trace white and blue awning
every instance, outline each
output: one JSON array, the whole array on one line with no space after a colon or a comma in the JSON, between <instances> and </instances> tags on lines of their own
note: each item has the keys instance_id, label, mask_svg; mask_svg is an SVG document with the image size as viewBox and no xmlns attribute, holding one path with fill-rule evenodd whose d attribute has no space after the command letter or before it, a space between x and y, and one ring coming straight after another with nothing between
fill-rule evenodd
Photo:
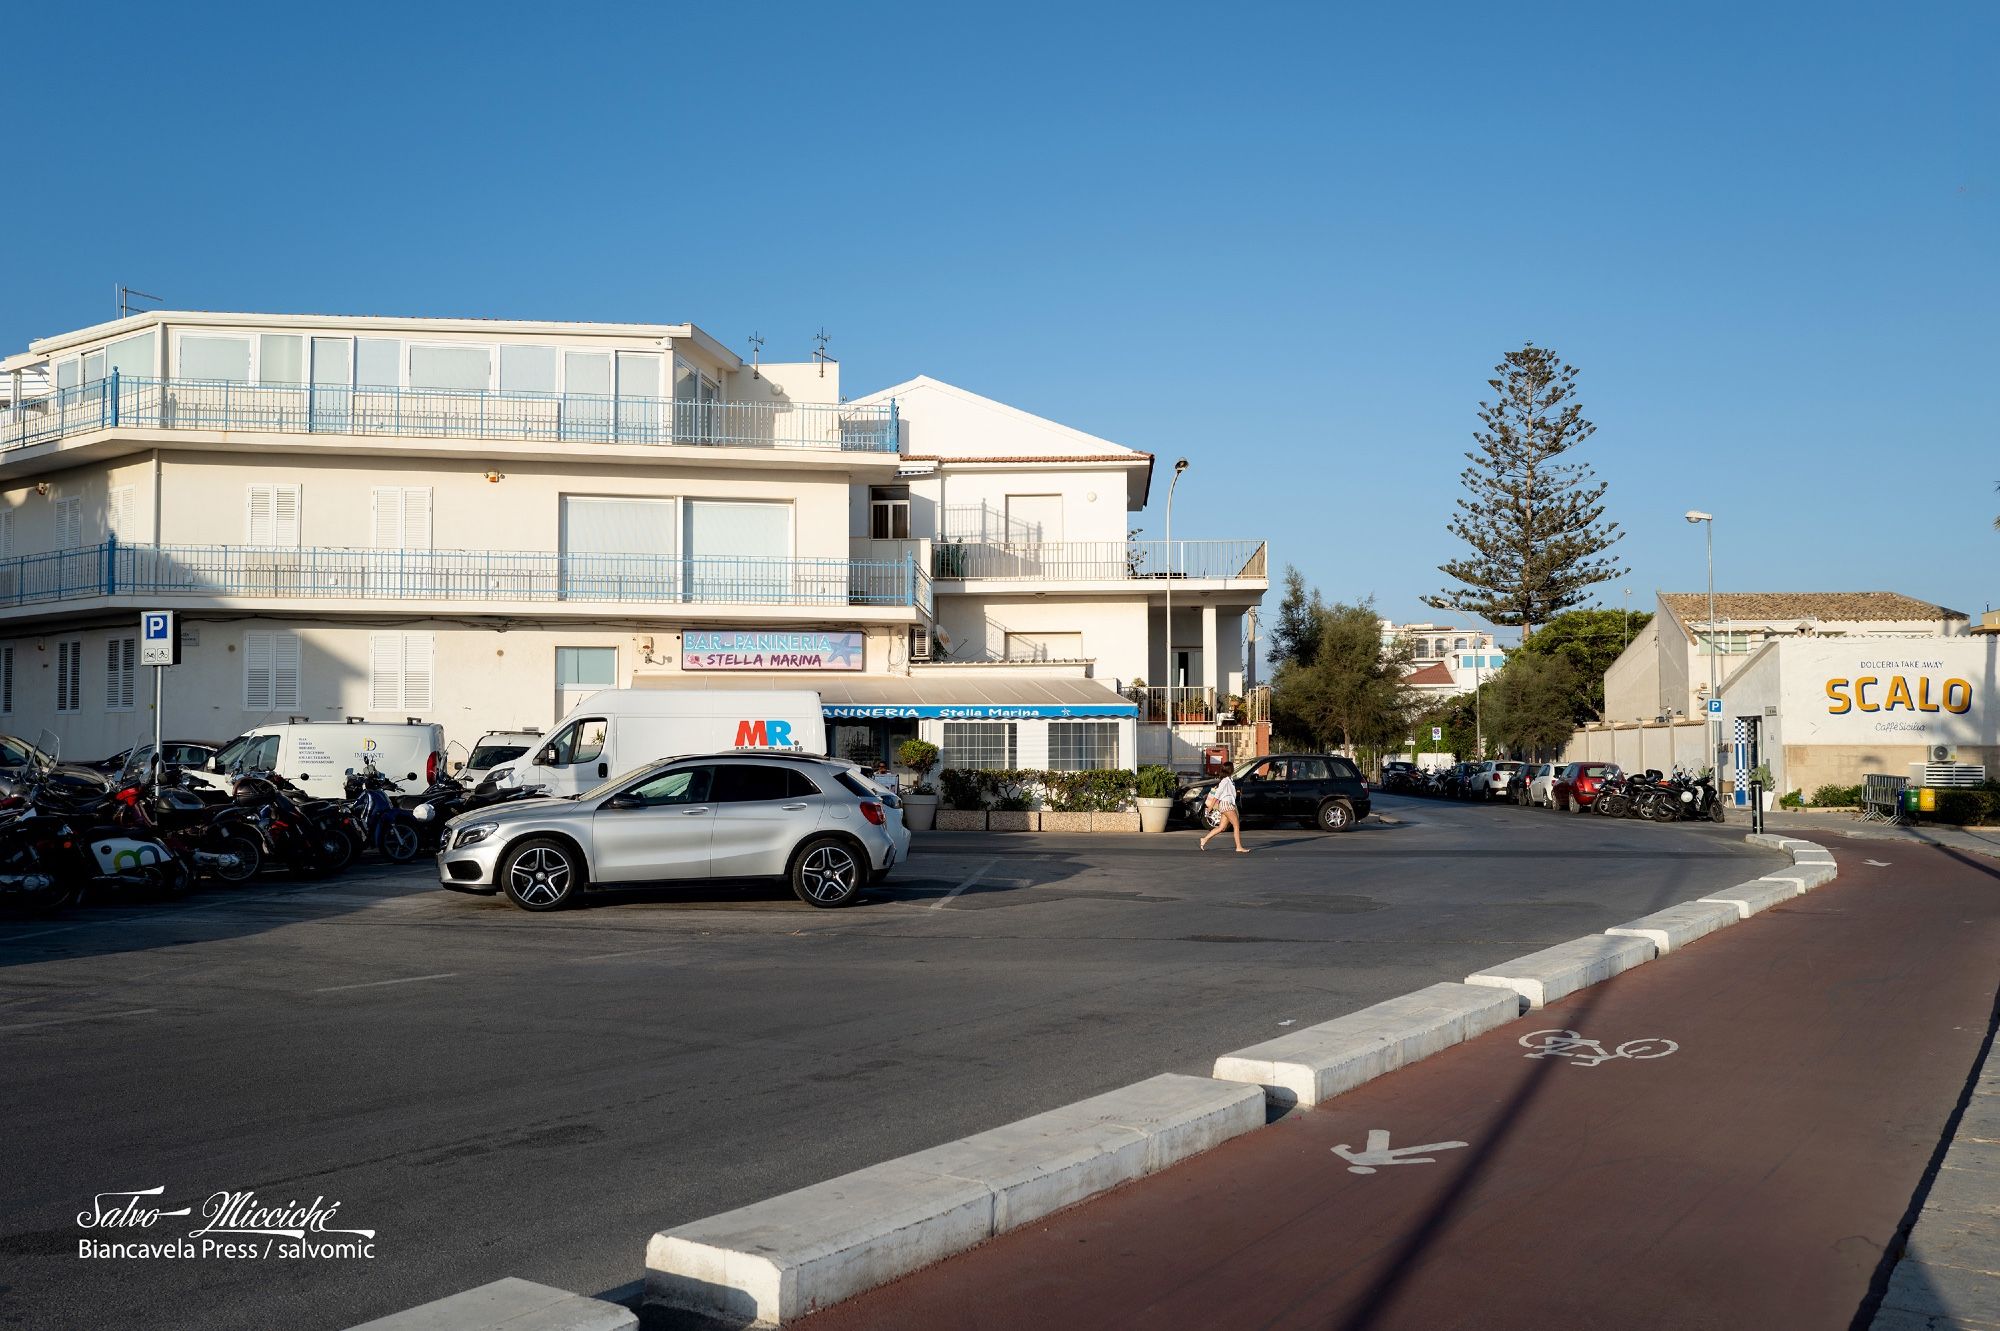
<instances>
[{"instance_id":1,"label":"white and blue awning","mask_svg":"<svg viewBox=\"0 0 2000 1331\"><path fill-rule=\"evenodd\" d=\"M817 691L829 721L920 719L971 720L1134 720L1138 706L1095 679L1042 677L1002 671L959 674L956 669L949 674L927 672L911 676L795 674L778 675L634 674L633 687L729 690L752 689Z\"/></svg>"}]
</instances>

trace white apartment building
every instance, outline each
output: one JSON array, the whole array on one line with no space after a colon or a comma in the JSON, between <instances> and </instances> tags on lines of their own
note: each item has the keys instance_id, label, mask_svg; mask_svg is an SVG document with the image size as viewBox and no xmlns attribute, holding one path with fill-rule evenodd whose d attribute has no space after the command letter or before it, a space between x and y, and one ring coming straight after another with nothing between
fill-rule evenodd
<instances>
[{"instance_id":1,"label":"white apartment building","mask_svg":"<svg viewBox=\"0 0 2000 1331\"><path fill-rule=\"evenodd\" d=\"M926 734L961 766L1134 766L1178 703L1187 763L1226 694L1241 687L1243 617L1267 587L1260 542L1127 542L1126 516L1147 502L1152 458L925 378L843 402L837 363L747 364L692 324L582 324L154 311L37 341L0 370L0 730L55 733L66 756L95 757L152 735L152 681L135 664L140 610L179 611L184 662L166 675L162 723L172 737L221 740L271 720L434 720L461 742L492 728L544 728L600 687L817 688L827 702L831 751L876 760L907 734ZM1133 688L1174 678L1183 694Z\"/></svg>"},{"instance_id":2,"label":"white apartment building","mask_svg":"<svg viewBox=\"0 0 2000 1331\"><path fill-rule=\"evenodd\" d=\"M1506 657L1491 631L1426 623L1398 624L1383 619L1380 624L1385 649L1399 640L1409 641L1412 655L1409 673L1404 676L1403 685L1417 693L1442 699L1472 692L1479 682L1492 677L1504 665Z\"/></svg>"}]
</instances>

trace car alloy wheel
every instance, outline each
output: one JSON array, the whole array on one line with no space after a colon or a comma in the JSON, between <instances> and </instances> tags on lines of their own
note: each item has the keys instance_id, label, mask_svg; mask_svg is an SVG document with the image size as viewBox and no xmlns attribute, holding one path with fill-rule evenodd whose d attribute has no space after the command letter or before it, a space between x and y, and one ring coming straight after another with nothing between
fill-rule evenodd
<instances>
[{"instance_id":1,"label":"car alloy wheel","mask_svg":"<svg viewBox=\"0 0 2000 1331\"><path fill-rule=\"evenodd\" d=\"M853 850L844 842L829 838L812 841L802 851L795 862L792 874L792 885L797 896L807 904L817 907L835 907L851 901L857 894L867 872Z\"/></svg>"},{"instance_id":2,"label":"car alloy wheel","mask_svg":"<svg viewBox=\"0 0 2000 1331\"><path fill-rule=\"evenodd\" d=\"M547 841L528 842L508 860L505 872L505 889L509 898L518 906L529 911L546 911L560 908L571 899L578 875L571 857L561 848Z\"/></svg>"},{"instance_id":3,"label":"car alloy wheel","mask_svg":"<svg viewBox=\"0 0 2000 1331\"><path fill-rule=\"evenodd\" d=\"M1323 831L1332 833L1349 831L1355 823L1353 808L1344 800L1328 800L1319 807L1317 818L1317 826Z\"/></svg>"}]
</instances>

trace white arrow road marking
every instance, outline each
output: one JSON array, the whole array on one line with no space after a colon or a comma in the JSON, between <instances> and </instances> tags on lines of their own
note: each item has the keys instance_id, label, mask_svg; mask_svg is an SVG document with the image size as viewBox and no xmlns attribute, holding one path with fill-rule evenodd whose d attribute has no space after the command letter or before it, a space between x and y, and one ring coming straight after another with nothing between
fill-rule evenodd
<instances>
[{"instance_id":1,"label":"white arrow road marking","mask_svg":"<svg viewBox=\"0 0 2000 1331\"><path fill-rule=\"evenodd\" d=\"M1366 1149L1356 1153L1344 1144L1332 1148L1333 1152L1349 1162L1349 1172L1362 1175L1371 1174L1380 1166L1436 1162L1424 1153L1465 1147L1467 1143L1460 1141L1443 1142L1391 1149L1389 1145L1390 1133L1385 1130L1369 1130Z\"/></svg>"},{"instance_id":2,"label":"white arrow road marking","mask_svg":"<svg viewBox=\"0 0 2000 1331\"><path fill-rule=\"evenodd\" d=\"M1865 865L1876 867L1890 867L1890 862L1885 862L1872 859L1867 859L1863 861Z\"/></svg>"}]
</instances>

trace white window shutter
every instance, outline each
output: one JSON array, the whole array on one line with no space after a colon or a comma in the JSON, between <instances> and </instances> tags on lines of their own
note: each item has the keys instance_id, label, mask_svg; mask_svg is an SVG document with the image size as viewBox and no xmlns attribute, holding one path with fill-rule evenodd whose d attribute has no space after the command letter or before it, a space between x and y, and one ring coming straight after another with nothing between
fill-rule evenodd
<instances>
[{"instance_id":1,"label":"white window shutter","mask_svg":"<svg viewBox=\"0 0 2000 1331\"><path fill-rule=\"evenodd\" d=\"M0 649L0 714L11 714L13 710L14 663L14 648L10 646Z\"/></svg>"},{"instance_id":2,"label":"white window shutter","mask_svg":"<svg viewBox=\"0 0 2000 1331\"><path fill-rule=\"evenodd\" d=\"M121 694L120 639L114 637L107 640L106 709L118 709Z\"/></svg>"},{"instance_id":3,"label":"white window shutter","mask_svg":"<svg viewBox=\"0 0 2000 1331\"><path fill-rule=\"evenodd\" d=\"M402 634L381 633L370 635L370 708L378 712L391 712L399 706L402 692Z\"/></svg>"},{"instance_id":4,"label":"white window shutter","mask_svg":"<svg viewBox=\"0 0 2000 1331\"><path fill-rule=\"evenodd\" d=\"M403 547L413 551L429 551L432 545L432 518L433 490L428 487L412 487L404 489L402 498L403 526Z\"/></svg>"},{"instance_id":5,"label":"white window shutter","mask_svg":"<svg viewBox=\"0 0 2000 1331\"><path fill-rule=\"evenodd\" d=\"M374 487L371 492L371 544L378 549L392 549L399 546L403 522L402 507L403 490L396 487Z\"/></svg>"},{"instance_id":6,"label":"white window shutter","mask_svg":"<svg viewBox=\"0 0 2000 1331\"><path fill-rule=\"evenodd\" d=\"M426 714L432 709L434 665L434 635L426 633L402 634L403 654L403 694L402 707L406 714Z\"/></svg>"},{"instance_id":7,"label":"white window shutter","mask_svg":"<svg viewBox=\"0 0 2000 1331\"><path fill-rule=\"evenodd\" d=\"M244 638L244 656L245 676L244 703L246 710L253 712L269 712L272 708L272 674L273 634L266 632L247 632Z\"/></svg>"},{"instance_id":8,"label":"white window shutter","mask_svg":"<svg viewBox=\"0 0 2000 1331\"><path fill-rule=\"evenodd\" d=\"M56 545L58 549L71 549L80 547L82 543L81 516L81 497L60 497L55 502Z\"/></svg>"},{"instance_id":9,"label":"white window shutter","mask_svg":"<svg viewBox=\"0 0 2000 1331\"><path fill-rule=\"evenodd\" d=\"M284 547L298 547L301 543L301 487L296 484L273 486L273 544Z\"/></svg>"},{"instance_id":10,"label":"white window shutter","mask_svg":"<svg viewBox=\"0 0 2000 1331\"><path fill-rule=\"evenodd\" d=\"M273 523L274 493L275 487L268 485L252 485L247 487L246 506L246 543L254 547L261 547L273 544L274 528Z\"/></svg>"},{"instance_id":11,"label":"white window shutter","mask_svg":"<svg viewBox=\"0 0 2000 1331\"><path fill-rule=\"evenodd\" d=\"M300 640L297 634L281 632L273 634L272 671L272 705L274 709L293 710L299 708L301 692Z\"/></svg>"},{"instance_id":12,"label":"white window shutter","mask_svg":"<svg viewBox=\"0 0 2000 1331\"><path fill-rule=\"evenodd\" d=\"M107 515L107 529L109 534L121 541L132 538L131 521L136 489L131 485L112 486L108 492Z\"/></svg>"},{"instance_id":13,"label":"white window shutter","mask_svg":"<svg viewBox=\"0 0 2000 1331\"><path fill-rule=\"evenodd\" d=\"M121 698L121 707L128 710L133 708L136 702L137 650L138 640L133 637L120 638L121 645L121 661L123 680L123 690Z\"/></svg>"},{"instance_id":14,"label":"white window shutter","mask_svg":"<svg viewBox=\"0 0 2000 1331\"><path fill-rule=\"evenodd\" d=\"M0 510L0 557L11 557L14 552L12 532L13 516L12 510Z\"/></svg>"}]
</instances>

